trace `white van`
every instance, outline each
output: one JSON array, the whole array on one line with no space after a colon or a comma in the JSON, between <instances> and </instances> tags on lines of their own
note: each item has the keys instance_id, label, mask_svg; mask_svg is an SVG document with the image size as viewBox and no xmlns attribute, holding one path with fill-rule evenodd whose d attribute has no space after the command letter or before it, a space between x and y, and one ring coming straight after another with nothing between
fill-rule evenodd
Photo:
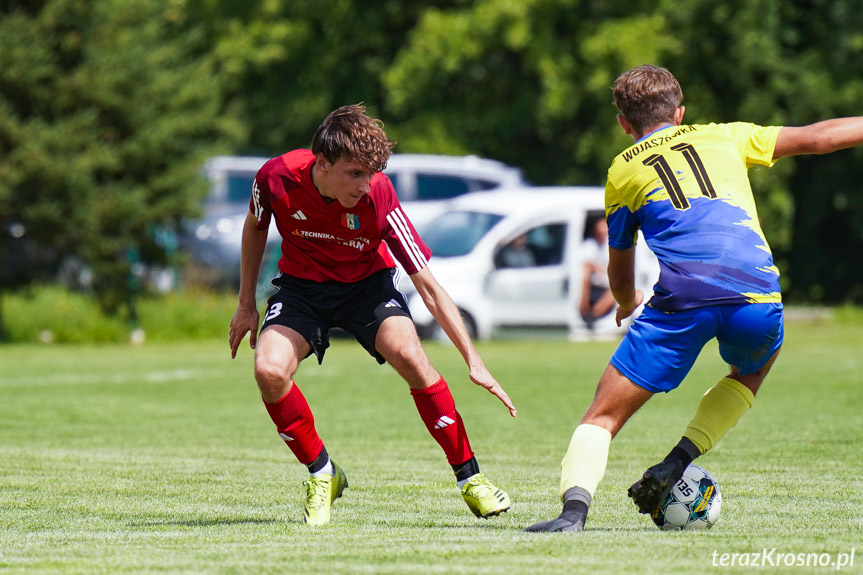
<instances>
[{"instance_id":1,"label":"white van","mask_svg":"<svg viewBox=\"0 0 863 575\"><path fill-rule=\"evenodd\" d=\"M433 252L430 267L434 275L449 293L464 317L469 332L473 338L488 339L501 327L567 327L571 340L618 337L629 326L616 327L613 313L597 321L590 330L578 313L587 223L598 217L604 217L604 190L599 187L526 187L505 189L464 195L449 202L444 212L425 226L422 236ZM408 299L411 312L420 334L425 337L441 337L440 330L407 277L403 276L398 285ZM636 258L637 287L649 295L659 273L658 261L642 240L638 242ZM512 244L526 241L530 257L517 268L507 264L505 254Z\"/></svg>"}]
</instances>

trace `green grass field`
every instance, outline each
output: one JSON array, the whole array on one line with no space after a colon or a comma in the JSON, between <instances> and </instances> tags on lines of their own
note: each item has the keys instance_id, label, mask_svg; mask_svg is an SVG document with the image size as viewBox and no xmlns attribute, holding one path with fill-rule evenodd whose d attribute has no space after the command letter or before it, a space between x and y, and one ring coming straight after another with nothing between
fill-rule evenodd
<instances>
[{"instance_id":1,"label":"green grass field","mask_svg":"<svg viewBox=\"0 0 863 575\"><path fill-rule=\"evenodd\" d=\"M475 574L755 572L835 572L836 565L812 566L813 561L855 560L843 572L863 571L863 388L863 335L856 322L792 322L788 325L786 346L753 409L700 464L719 478L724 500L722 516L712 531L662 533L627 500L625 488L675 444L702 393L725 372L711 344L679 391L652 400L614 440L606 476L595 497L586 533L549 535L522 533L523 527L558 514L557 488L559 461L615 344L537 340L501 341L478 346L484 358L520 409L514 420L494 397L470 383L456 349L431 343L428 353L449 381L484 472L512 496L510 513L485 521L473 518L461 500L444 457L419 420L406 386L388 366L380 367L354 342L335 340L322 367L307 361L297 375L328 449L349 475L350 487L334 507L332 524L312 531L301 522L303 468L278 438L255 390L248 347L232 362L226 342L124 346L0 346L0 573L456 573ZM768 550L767 567L753 568L754 556L737 555L734 567L719 565L723 555L758 553ZM811 566L783 566L786 552L809 561Z\"/></svg>"}]
</instances>

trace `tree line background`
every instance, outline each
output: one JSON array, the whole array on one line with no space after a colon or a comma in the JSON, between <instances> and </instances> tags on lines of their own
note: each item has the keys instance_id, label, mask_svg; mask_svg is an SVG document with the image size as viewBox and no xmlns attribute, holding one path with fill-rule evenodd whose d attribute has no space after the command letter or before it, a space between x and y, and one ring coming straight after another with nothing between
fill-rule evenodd
<instances>
[{"instance_id":1,"label":"tree line background","mask_svg":"<svg viewBox=\"0 0 863 575\"><path fill-rule=\"evenodd\" d=\"M481 155L521 167L531 182L546 185L602 185L611 159L632 141L618 129L609 86L622 71L647 62L665 66L676 74L684 88L688 124L742 120L768 125L802 125L826 118L863 114L863 14L857 0L689 0L225 0L0 0L0 291L54 279L62 262L79 261L93 272L93 288L107 310L122 311L129 295L129 268L137 262L163 265L176 256L159 231L176 230L182 219L195 214L207 188L199 170L207 157L218 154L276 155L309 144L317 124L336 106L363 101L384 123L399 152ZM863 149L853 149L826 156L783 159L774 168L751 171L763 226L775 253L788 303L863 303Z\"/></svg>"}]
</instances>

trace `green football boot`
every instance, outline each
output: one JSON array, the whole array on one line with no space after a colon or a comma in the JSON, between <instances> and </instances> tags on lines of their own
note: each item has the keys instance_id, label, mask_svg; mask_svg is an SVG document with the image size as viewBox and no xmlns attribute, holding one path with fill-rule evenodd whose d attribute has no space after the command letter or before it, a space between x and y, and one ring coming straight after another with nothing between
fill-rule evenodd
<instances>
[{"instance_id":1,"label":"green football boot","mask_svg":"<svg viewBox=\"0 0 863 575\"><path fill-rule=\"evenodd\" d=\"M306 498L304 510L304 522L309 525L314 526L326 525L330 520L332 503L341 496L344 489L348 487L348 483L345 473L335 462L331 460L334 471L333 475L322 474L315 477L311 477L302 483L306 488Z\"/></svg>"},{"instance_id":2,"label":"green football boot","mask_svg":"<svg viewBox=\"0 0 863 575\"><path fill-rule=\"evenodd\" d=\"M511 506L511 502L507 493L496 487L487 479L483 473L477 473L468 479L461 491L463 497L470 510L478 517L485 518L498 515L509 510Z\"/></svg>"}]
</instances>

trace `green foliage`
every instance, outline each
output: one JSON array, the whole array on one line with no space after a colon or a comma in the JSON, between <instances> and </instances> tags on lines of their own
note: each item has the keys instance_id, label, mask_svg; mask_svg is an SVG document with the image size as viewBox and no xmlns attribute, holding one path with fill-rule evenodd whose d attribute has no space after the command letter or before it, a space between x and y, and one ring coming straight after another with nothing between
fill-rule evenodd
<instances>
[{"instance_id":1,"label":"green foliage","mask_svg":"<svg viewBox=\"0 0 863 575\"><path fill-rule=\"evenodd\" d=\"M52 273L72 255L91 270L100 305L117 314L135 287L129 283L133 263L165 263L167 248L156 243L154 229L174 230L182 216L194 212L206 188L198 170L206 157L241 134L223 99L222 80L216 75L199 27L186 19L181 2L140 0L50 0L34 15L13 9L0 20L0 224L18 223L24 231L17 239L0 233L0 253L10 253L35 244L40 259L0 268L0 287L21 284Z\"/></svg>"},{"instance_id":2,"label":"green foliage","mask_svg":"<svg viewBox=\"0 0 863 575\"><path fill-rule=\"evenodd\" d=\"M249 133L246 149L254 152L275 155L293 148L309 146L314 132L322 119L336 107L364 101L372 112L381 115L387 98L380 79L416 22L425 11L465 3L458 0L437 0L418 2L405 2L401 0L322 0L314 2L279 0L236 2L229 0L189 0L190 17L204 23L221 77L227 82L231 97L236 99Z\"/></svg>"},{"instance_id":3,"label":"green foliage","mask_svg":"<svg viewBox=\"0 0 863 575\"><path fill-rule=\"evenodd\" d=\"M51 286L31 286L26 289L6 295L0 300L0 317L4 318L4 336L0 341L13 342L76 343L130 342L133 330L140 329L146 341L157 342L191 341L224 337L227 342L227 328L236 306L236 296L232 294L178 291L162 296L150 296L140 299L136 305L137 323L133 324L123 320L116 314L108 314L101 308L93 295L74 292Z\"/></svg>"},{"instance_id":4,"label":"green foliage","mask_svg":"<svg viewBox=\"0 0 863 575\"><path fill-rule=\"evenodd\" d=\"M129 341L129 330L125 322L115 316L106 316L93 298L80 294L49 286L43 287L32 286L25 291L11 295L7 294L0 301L0 317L4 317L5 341L12 342L74 343L99 343Z\"/></svg>"},{"instance_id":5,"label":"green foliage","mask_svg":"<svg viewBox=\"0 0 863 575\"><path fill-rule=\"evenodd\" d=\"M141 300L138 306L139 324L146 334L147 341L155 342L189 340L223 339L227 348L228 325L237 305L236 295L201 291L185 292L180 291L160 296L152 296Z\"/></svg>"}]
</instances>

